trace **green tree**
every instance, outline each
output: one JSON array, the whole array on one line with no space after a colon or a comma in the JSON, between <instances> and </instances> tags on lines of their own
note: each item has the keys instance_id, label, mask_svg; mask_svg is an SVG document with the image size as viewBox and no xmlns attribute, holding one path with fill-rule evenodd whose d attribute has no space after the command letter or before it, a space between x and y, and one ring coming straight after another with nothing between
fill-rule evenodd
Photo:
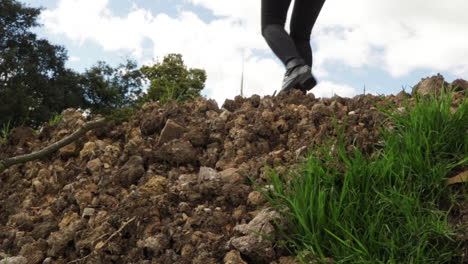
<instances>
[{"instance_id":1,"label":"green tree","mask_svg":"<svg viewBox=\"0 0 468 264\"><path fill-rule=\"evenodd\" d=\"M83 93L77 82L79 78L75 73L65 68L64 64L67 59L67 54L63 47L50 44L47 40L39 39L30 29L38 25L37 18L40 13L40 9L27 7L14 0L0 0L0 126L10 121L12 126L25 125L36 127L46 121L55 113L69 107L78 107L84 104Z\"/></svg>"},{"instance_id":2,"label":"green tree","mask_svg":"<svg viewBox=\"0 0 468 264\"><path fill-rule=\"evenodd\" d=\"M116 109L135 106L137 99L141 97L142 89L142 82L141 73L134 61L128 60L123 64L122 64L115 68L112 67L105 62L100 61L94 66L87 70L82 74L80 82L82 86L85 95L86 105L91 111L92 113L109 114Z\"/></svg>"},{"instance_id":3,"label":"green tree","mask_svg":"<svg viewBox=\"0 0 468 264\"><path fill-rule=\"evenodd\" d=\"M149 81L150 85L147 93L141 99L142 102L153 101L157 101L164 103L171 99L182 103L192 101L196 98L201 96L200 92L204 88L206 79L206 74L205 70L193 68L188 69L184 64L181 54L169 54L163 58L162 63L157 63L151 67L145 66L140 69L144 77Z\"/></svg>"}]
</instances>

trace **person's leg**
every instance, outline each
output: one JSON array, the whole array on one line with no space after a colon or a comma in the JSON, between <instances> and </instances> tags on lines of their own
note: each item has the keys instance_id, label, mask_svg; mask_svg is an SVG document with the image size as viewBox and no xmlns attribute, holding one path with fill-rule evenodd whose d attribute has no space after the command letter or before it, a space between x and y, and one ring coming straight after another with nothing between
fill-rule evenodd
<instances>
[{"instance_id":1,"label":"person's leg","mask_svg":"<svg viewBox=\"0 0 468 264\"><path fill-rule=\"evenodd\" d=\"M292 59L300 57L295 45L289 34L285 30L284 28L291 0L262 0L261 5L261 18L262 34L268 44L277 57L286 65Z\"/></svg>"},{"instance_id":2,"label":"person's leg","mask_svg":"<svg viewBox=\"0 0 468 264\"><path fill-rule=\"evenodd\" d=\"M295 0L295 3L291 19L290 30L290 35L294 42L298 52L310 67L312 67L312 52L310 44L310 38L312 29L323 6L325 0Z\"/></svg>"}]
</instances>

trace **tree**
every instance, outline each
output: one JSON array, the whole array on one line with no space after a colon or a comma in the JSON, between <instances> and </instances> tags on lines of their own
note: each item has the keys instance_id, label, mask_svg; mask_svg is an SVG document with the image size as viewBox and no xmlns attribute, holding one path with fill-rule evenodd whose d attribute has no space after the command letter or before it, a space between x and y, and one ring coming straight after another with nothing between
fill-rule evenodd
<instances>
[{"instance_id":1,"label":"tree","mask_svg":"<svg viewBox=\"0 0 468 264\"><path fill-rule=\"evenodd\" d=\"M163 63L157 63L151 67L145 66L140 69L144 77L151 83L147 93L140 100L144 102L151 101L160 101L162 104L170 100L174 100L180 102L185 102L192 101L196 98L201 96L200 92L204 88L206 79L206 74L205 70L192 68L188 69L184 64L181 54L169 54L163 58Z\"/></svg>"},{"instance_id":2,"label":"tree","mask_svg":"<svg viewBox=\"0 0 468 264\"><path fill-rule=\"evenodd\" d=\"M85 95L86 105L93 113L107 114L111 113L114 109L119 109L124 107L135 106L137 100L141 95L142 91L141 87L142 83L141 73L134 61L128 60L123 64L122 64L115 68L113 68L103 61L98 62L96 65L87 70L82 74L80 82Z\"/></svg>"},{"instance_id":3,"label":"tree","mask_svg":"<svg viewBox=\"0 0 468 264\"><path fill-rule=\"evenodd\" d=\"M68 107L78 107L84 104L83 94L78 84L79 79L76 74L65 68L64 64L67 59L67 54L63 47L50 44L47 40L37 38L35 34L30 32L31 28L37 26L37 18L40 13L40 9L27 7L15 0L0 0L0 127L9 120L13 126L26 125L37 127L56 113Z\"/></svg>"}]
</instances>

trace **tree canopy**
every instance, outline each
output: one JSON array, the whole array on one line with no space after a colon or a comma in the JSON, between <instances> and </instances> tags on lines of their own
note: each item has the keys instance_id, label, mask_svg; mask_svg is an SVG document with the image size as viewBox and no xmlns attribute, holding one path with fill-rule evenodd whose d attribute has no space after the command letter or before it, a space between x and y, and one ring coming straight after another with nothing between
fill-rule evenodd
<instances>
[{"instance_id":1,"label":"tree canopy","mask_svg":"<svg viewBox=\"0 0 468 264\"><path fill-rule=\"evenodd\" d=\"M37 18L40 13L40 9L26 7L14 0L0 0L0 121L0 125L10 120L13 126L24 124L35 127L48 119L54 113L68 107L77 107L83 104L83 97L77 82L77 75L70 70L65 68L65 62L67 58L67 53L63 47L50 44L46 39L38 39L36 35L30 31L32 27L37 26Z\"/></svg>"},{"instance_id":2,"label":"tree canopy","mask_svg":"<svg viewBox=\"0 0 468 264\"><path fill-rule=\"evenodd\" d=\"M167 102L169 100L174 100L182 103L194 100L196 98L201 96L200 92L204 88L206 79L206 74L205 70L193 68L189 68L185 65L181 54L169 54L163 58L163 62L159 62L150 67L145 65L141 69L142 74L150 83L147 94L143 97L143 101L159 101L163 103Z\"/></svg>"}]
</instances>

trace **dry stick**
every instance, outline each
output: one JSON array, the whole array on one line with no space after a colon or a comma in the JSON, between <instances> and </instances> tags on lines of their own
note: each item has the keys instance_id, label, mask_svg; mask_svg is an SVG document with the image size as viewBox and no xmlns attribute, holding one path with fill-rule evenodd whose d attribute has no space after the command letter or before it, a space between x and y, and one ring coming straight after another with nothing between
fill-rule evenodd
<instances>
[{"instance_id":1,"label":"dry stick","mask_svg":"<svg viewBox=\"0 0 468 264\"><path fill-rule=\"evenodd\" d=\"M96 251L96 249L98 250L102 248L114 237L122 231L125 227L136 219L136 217L134 217L122 224L122 226L107 239L103 243L99 248L96 248L90 253L82 258L71 261L66 264L68 264L77 263L81 261L83 261L94 254Z\"/></svg>"},{"instance_id":2,"label":"dry stick","mask_svg":"<svg viewBox=\"0 0 468 264\"><path fill-rule=\"evenodd\" d=\"M23 163L41 158L69 144L76 140L90 130L101 126L105 124L107 120L104 118L97 120L88 122L82 125L79 130L75 132L67 137L39 151L28 154L0 160L0 174L6 169L14 164Z\"/></svg>"}]
</instances>

